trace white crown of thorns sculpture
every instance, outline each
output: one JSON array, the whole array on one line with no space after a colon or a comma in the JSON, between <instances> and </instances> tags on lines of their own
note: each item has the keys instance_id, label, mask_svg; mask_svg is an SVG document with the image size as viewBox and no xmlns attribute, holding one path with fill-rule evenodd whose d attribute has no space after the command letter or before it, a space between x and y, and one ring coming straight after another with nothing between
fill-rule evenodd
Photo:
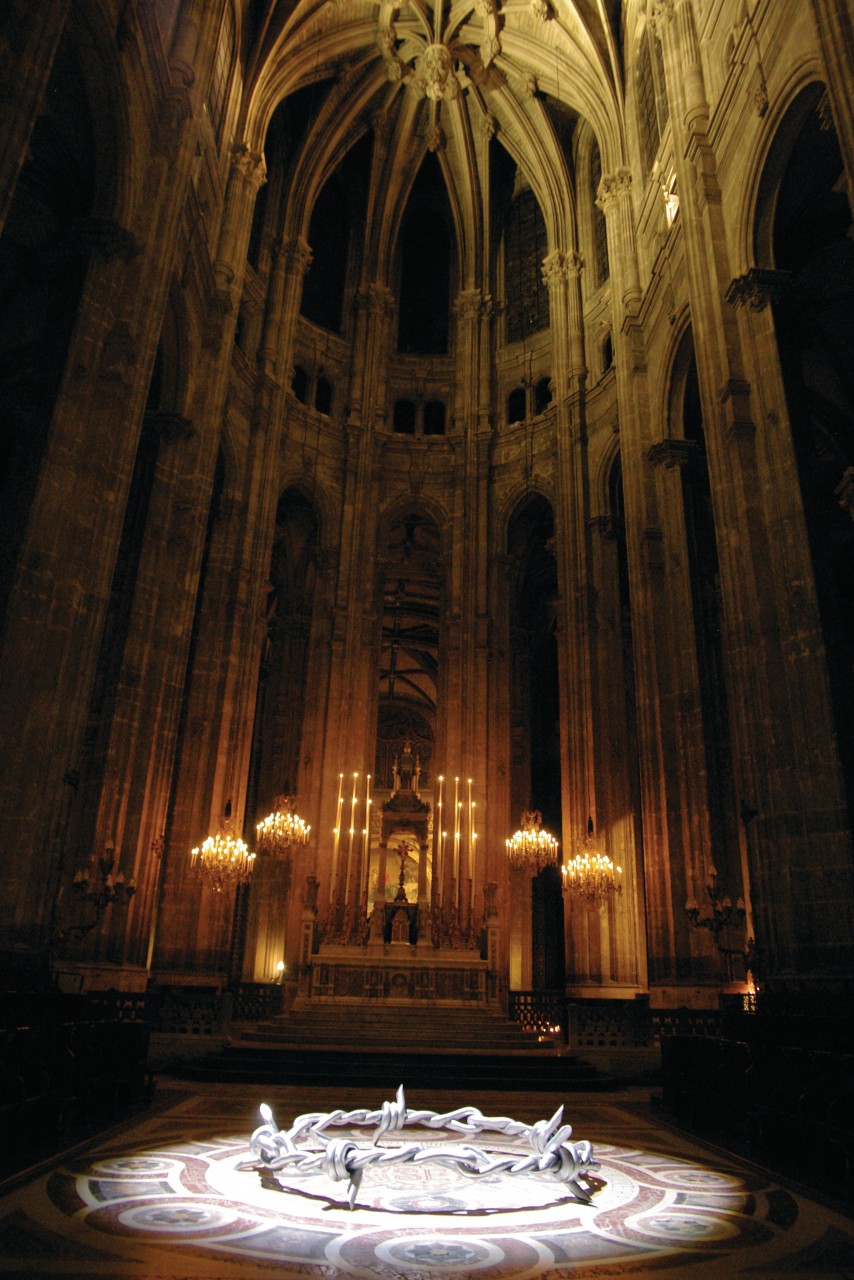
<instances>
[{"instance_id":1,"label":"white crown of thorns sculpture","mask_svg":"<svg viewBox=\"0 0 854 1280\"><path fill-rule=\"evenodd\" d=\"M259 1108L264 1122L251 1136L250 1147L259 1167L272 1171L291 1170L297 1173L321 1172L333 1180L349 1180L348 1202L353 1209L365 1169L373 1165L440 1163L473 1178L499 1174L536 1177L565 1184L576 1200L589 1204L592 1191L587 1174L598 1167L588 1141L570 1143L571 1125L561 1125L563 1107L549 1119L530 1125L505 1117L484 1117L476 1107L463 1107L447 1113L407 1109L401 1084L394 1102L384 1102L381 1109L308 1113L297 1117L288 1132L276 1129L270 1107L265 1103ZM440 1146L412 1142L388 1148L376 1145L385 1135L411 1126L444 1129L466 1136L492 1130L510 1138L527 1138L532 1154L521 1157L491 1152L468 1143ZM326 1131L333 1126L375 1127L372 1146L330 1136ZM321 1150L306 1149L310 1143L321 1143Z\"/></svg>"}]
</instances>

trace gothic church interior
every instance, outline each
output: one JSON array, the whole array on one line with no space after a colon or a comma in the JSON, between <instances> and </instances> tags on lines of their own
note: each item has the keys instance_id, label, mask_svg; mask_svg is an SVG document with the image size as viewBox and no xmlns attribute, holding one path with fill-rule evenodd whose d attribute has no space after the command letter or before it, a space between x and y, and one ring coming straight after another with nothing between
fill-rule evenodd
<instances>
[{"instance_id":1,"label":"gothic church interior","mask_svg":"<svg viewBox=\"0 0 854 1280\"><path fill-rule=\"evenodd\" d=\"M854 410L853 23L845 0L430 0L9 0L0 17L5 148L0 164L1 626L0 947L10 989L72 993L272 989L285 1009L347 1004L510 1007L514 996L655 1011L718 1011L722 1000L799 1015L841 1012L854 978ZM276 853L255 830L277 808L311 828ZM217 834L233 841L218 871L190 852ZM527 815L528 856L507 853L521 815ZM587 856L578 886L567 868Z\"/></svg>"}]
</instances>

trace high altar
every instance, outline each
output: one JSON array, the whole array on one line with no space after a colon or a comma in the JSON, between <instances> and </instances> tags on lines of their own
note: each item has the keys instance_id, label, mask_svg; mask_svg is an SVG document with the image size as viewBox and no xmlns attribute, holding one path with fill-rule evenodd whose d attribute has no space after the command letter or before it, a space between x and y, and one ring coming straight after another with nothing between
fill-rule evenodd
<instances>
[{"instance_id":1,"label":"high altar","mask_svg":"<svg viewBox=\"0 0 854 1280\"><path fill-rule=\"evenodd\" d=\"M474 890L477 843L472 780L436 778L434 791L426 790L420 754L407 737L391 755L388 769L379 774L389 785L371 790L371 776L351 775L352 785L345 790L345 774L340 774L330 880L326 890L317 877L308 877L302 924L298 999L390 1002L416 999L449 1004L498 1002L498 920L495 883L484 884L479 900Z\"/></svg>"}]
</instances>

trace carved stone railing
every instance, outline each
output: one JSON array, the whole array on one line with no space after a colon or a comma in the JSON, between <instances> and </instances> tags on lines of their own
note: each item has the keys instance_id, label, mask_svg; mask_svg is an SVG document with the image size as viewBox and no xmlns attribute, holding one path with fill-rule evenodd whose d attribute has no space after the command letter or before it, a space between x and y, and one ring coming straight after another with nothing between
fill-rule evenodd
<instances>
[{"instance_id":1,"label":"carved stone railing","mask_svg":"<svg viewBox=\"0 0 854 1280\"><path fill-rule=\"evenodd\" d=\"M281 983L244 983L239 985L235 991L232 1013L232 1020L253 1022L267 1020L283 1013L285 988Z\"/></svg>"},{"instance_id":2,"label":"carved stone railing","mask_svg":"<svg viewBox=\"0 0 854 1280\"><path fill-rule=\"evenodd\" d=\"M547 991L510 991L508 998L508 1015L511 1020L520 1024L524 1029L546 1035L565 1034L567 1001L563 991Z\"/></svg>"},{"instance_id":3,"label":"carved stone railing","mask_svg":"<svg viewBox=\"0 0 854 1280\"><path fill-rule=\"evenodd\" d=\"M310 991L306 993L313 1000L323 1000L387 1002L422 1001L453 1005L484 1005L495 1001L494 988L484 962L474 959L444 964L431 959L397 959L378 956L367 957L361 962L342 957L319 956L312 965L310 977Z\"/></svg>"},{"instance_id":4,"label":"carved stone railing","mask_svg":"<svg viewBox=\"0 0 854 1280\"><path fill-rule=\"evenodd\" d=\"M507 1014L525 1028L543 1034L562 1034L565 1043L572 1049L580 1051L602 1049L634 1049L654 1046L662 1039L676 1035L710 1036L718 1033L722 1016L719 1010L650 1009L647 998L623 999L571 999L561 991L510 991Z\"/></svg>"}]
</instances>

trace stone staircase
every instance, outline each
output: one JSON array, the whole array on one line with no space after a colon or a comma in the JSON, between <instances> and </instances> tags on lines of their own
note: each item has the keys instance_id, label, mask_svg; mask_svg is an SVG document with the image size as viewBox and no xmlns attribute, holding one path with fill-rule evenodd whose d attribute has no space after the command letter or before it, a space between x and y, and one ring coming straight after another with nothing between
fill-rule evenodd
<instances>
[{"instance_id":1,"label":"stone staircase","mask_svg":"<svg viewBox=\"0 0 854 1280\"><path fill-rule=\"evenodd\" d=\"M240 1029L240 1043L247 1045L274 1044L305 1048L372 1049L394 1052L404 1050L444 1053L454 1050L475 1053L515 1052L556 1053L559 1039L541 1037L504 1017L499 1011L480 1006L462 1007L405 1003L359 1004L308 1002L278 1017Z\"/></svg>"},{"instance_id":2,"label":"stone staircase","mask_svg":"<svg viewBox=\"0 0 854 1280\"><path fill-rule=\"evenodd\" d=\"M372 1005L317 1002L305 1004L277 1018L239 1028L221 1052L186 1067L182 1073L189 1078L239 1082L257 1082L381 1088L393 1092L401 1082L407 1087L546 1091L603 1089L612 1083L592 1066L565 1052L561 1039L538 1036L490 1009L387 1003Z\"/></svg>"}]
</instances>

